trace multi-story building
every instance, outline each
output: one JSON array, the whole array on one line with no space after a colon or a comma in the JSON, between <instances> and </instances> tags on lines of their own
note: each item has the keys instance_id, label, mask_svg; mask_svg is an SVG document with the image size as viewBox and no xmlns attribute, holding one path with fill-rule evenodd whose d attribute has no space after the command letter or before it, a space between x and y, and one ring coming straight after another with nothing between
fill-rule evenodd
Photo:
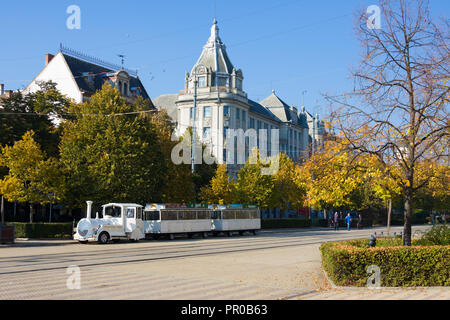
<instances>
[{"instance_id":1,"label":"multi-story building","mask_svg":"<svg viewBox=\"0 0 450 320\"><path fill-rule=\"evenodd\" d=\"M317 144L321 143L324 130L323 122L319 120L318 116L314 117L306 111L304 107L299 110L295 107L287 104L273 92L270 96L260 102L249 99L244 89L244 76L242 70L234 67L227 53L226 47L219 36L219 30L216 19L214 21L209 38L198 60L192 69L191 73L186 73L184 89L176 94L162 95L154 100L155 106L159 109L165 109L177 125L177 132L179 136L183 135L186 129L194 126L198 136L204 144L208 145L219 163L223 163L226 159L226 133L228 129L255 129L258 133L258 148L268 150L269 157L272 147L271 130L279 129L279 151L285 153L295 160L308 157L312 140ZM240 164L228 164L228 171L234 177L240 166ZM263 146L259 132L262 128L267 130L267 139ZM246 140L245 149L247 159L249 153L249 144ZM194 98L196 107L194 111Z\"/></svg>"},{"instance_id":2,"label":"multi-story building","mask_svg":"<svg viewBox=\"0 0 450 320\"><path fill-rule=\"evenodd\" d=\"M129 70L100 60L61 46L60 50L56 55L46 54L45 59L45 66L35 78L23 91L24 94L40 90L40 83L50 81L56 83L57 88L60 92L78 103L86 102L96 92L101 89L105 82L109 82L112 86L117 88L126 99L130 101L137 97L142 97L150 102L151 107L153 105L149 96L138 76L136 71Z\"/></svg>"}]
</instances>

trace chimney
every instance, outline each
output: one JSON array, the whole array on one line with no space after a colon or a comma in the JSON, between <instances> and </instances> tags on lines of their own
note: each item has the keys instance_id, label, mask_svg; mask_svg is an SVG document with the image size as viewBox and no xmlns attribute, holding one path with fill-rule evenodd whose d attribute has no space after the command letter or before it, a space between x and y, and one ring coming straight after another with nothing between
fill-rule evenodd
<instances>
[{"instance_id":1,"label":"chimney","mask_svg":"<svg viewBox=\"0 0 450 320\"><path fill-rule=\"evenodd\" d=\"M47 66L54 57L54 55L47 53L45 56L45 66Z\"/></svg>"},{"instance_id":2,"label":"chimney","mask_svg":"<svg viewBox=\"0 0 450 320\"><path fill-rule=\"evenodd\" d=\"M4 93L4 84L0 84L0 96L4 95L5 91Z\"/></svg>"},{"instance_id":3,"label":"chimney","mask_svg":"<svg viewBox=\"0 0 450 320\"><path fill-rule=\"evenodd\" d=\"M89 221L92 217L92 206L93 202L91 201L87 201L87 218Z\"/></svg>"}]
</instances>

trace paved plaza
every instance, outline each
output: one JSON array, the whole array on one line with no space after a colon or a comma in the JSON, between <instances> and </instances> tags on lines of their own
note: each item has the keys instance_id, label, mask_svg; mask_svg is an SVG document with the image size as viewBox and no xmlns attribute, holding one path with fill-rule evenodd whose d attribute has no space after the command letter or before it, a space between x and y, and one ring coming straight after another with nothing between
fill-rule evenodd
<instances>
[{"instance_id":1,"label":"paved plaza","mask_svg":"<svg viewBox=\"0 0 450 320\"><path fill-rule=\"evenodd\" d=\"M241 236L200 239L186 239L132 242L104 245L90 244L84 245L71 241L19 241L14 245L0 246L0 299L212 299L216 300L241 299L307 299L312 300L379 299L450 299L450 288L389 289L373 290L362 288L335 288L330 285L321 268L320 244L326 241L366 238L375 231L380 234L384 227L365 230L335 231L326 229L284 230L262 231L256 236ZM80 271L80 289L69 289L67 285L69 276L68 266L78 266ZM401 232L401 228L393 228L393 231ZM414 231L425 228L415 226Z\"/></svg>"}]
</instances>

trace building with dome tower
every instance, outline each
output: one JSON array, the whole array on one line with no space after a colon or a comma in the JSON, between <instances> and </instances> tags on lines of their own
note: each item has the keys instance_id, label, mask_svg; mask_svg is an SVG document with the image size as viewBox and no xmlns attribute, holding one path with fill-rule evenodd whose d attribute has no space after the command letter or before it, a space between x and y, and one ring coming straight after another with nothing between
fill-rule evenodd
<instances>
[{"instance_id":1,"label":"building with dome tower","mask_svg":"<svg viewBox=\"0 0 450 320\"><path fill-rule=\"evenodd\" d=\"M154 105L159 109L165 109L176 124L176 135L181 136L190 127L194 128L194 118L196 136L205 144L209 146L213 154L220 164L226 161L226 133L228 129L255 129L258 133L262 128L267 130L267 141L261 140L258 135L258 148L267 150L270 157L271 143L271 130L279 128L279 151L285 153L295 161L308 157L310 153L310 147L313 141L316 146L323 141L324 125L317 115L313 116L303 107L299 110L294 106L290 106L277 96L275 91L267 98L259 102L249 99L244 89L244 75L242 70L233 65L227 53L226 48L219 35L219 27L216 19L214 19L210 35L199 58L193 67L190 73L186 73L184 89L178 93L163 95L153 100ZM235 155L235 164L227 164L228 173L234 178L242 165L237 164ZM245 147L245 158L249 155L249 146L246 140Z\"/></svg>"}]
</instances>

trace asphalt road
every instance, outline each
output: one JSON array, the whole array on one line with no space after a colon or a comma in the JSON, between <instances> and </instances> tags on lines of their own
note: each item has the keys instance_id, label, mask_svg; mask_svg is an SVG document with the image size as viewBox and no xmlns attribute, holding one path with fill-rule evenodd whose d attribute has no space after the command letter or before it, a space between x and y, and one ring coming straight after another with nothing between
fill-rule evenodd
<instances>
[{"instance_id":1,"label":"asphalt road","mask_svg":"<svg viewBox=\"0 0 450 320\"><path fill-rule=\"evenodd\" d=\"M174 241L163 240L132 243L127 242L105 245L90 244L84 245L68 241L29 241L0 247L0 299L327 299L362 298L423 299L429 297L433 299L450 299L449 288L439 288L420 290L381 290L375 293L369 289L341 290L331 288L321 269L319 246L326 241L366 238L376 230L378 234L386 229L376 229L345 231L335 231L323 229L309 230L283 230L263 231L256 236L241 236L200 239L178 239ZM77 272L79 270L79 282L75 281ZM392 228L399 233L402 228Z\"/></svg>"}]
</instances>

